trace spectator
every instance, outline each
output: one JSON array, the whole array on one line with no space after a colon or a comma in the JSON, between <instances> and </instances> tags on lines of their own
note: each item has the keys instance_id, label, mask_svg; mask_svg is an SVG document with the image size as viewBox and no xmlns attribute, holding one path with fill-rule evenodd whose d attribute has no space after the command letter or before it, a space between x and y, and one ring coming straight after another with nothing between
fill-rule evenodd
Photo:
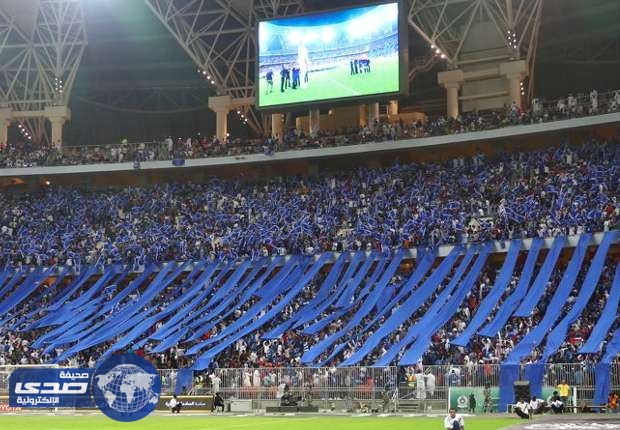
<instances>
[{"instance_id":1,"label":"spectator","mask_svg":"<svg viewBox=\"0 0 620 430\"><path fill-rule=\"evenodd\" d=\"M530 409L530 413L533 415L542 414L549 408L546 407L546 403L545 401L541 399L537 399L536 396L532 396L532 398L529 405Z\"/></svg>"},{"instance_id":2,"label":"spectator","mask_svg":"<svg viewBox=\"0 0 620 430\"><path fill-rule=\"evenodd\" d=\"M492 401L490 384L486 383L483 390L484 404L483 412L485 413L489 413L493 411L493 406Z\"/></svg>"},{"instance_id":3,"label":"spectator","mask_svg":"<svg viewBox=\"0 0 620 430\"><path fill-rule=\"evenodd\" d=\"M221 393L217 392L216 391L213 401L213 411L217 412L219 411L223 413L225 408L225 405L223 397L222 398Z\"/></svg>"},{"instance_id":4,"label":"spectator","mask_svg":"<svg viewBox=\"0 0 620 430\"><path fill-rule=\"evenodd\" d=\"M182 407L182 403L177 399L177 395L173 393L173 396L169 403L169 406L171 410L171 413L175 413L179 414Z\"/></svg>"},{"instance_id":5,"label":"spectator","mask_svg":"<svg viewBox=\"0 0 620 430\"><path fill-rule=\"evenodd\" d=\"M434 374L429 370L427 370L425 380L428 397L429 399L433 399L434 397L436 385L436 379Z\"/></svg>"},{"instance_id":6,"label":"spectator","mask_svg":"<svg viewBox=\"0 0 620 430\"><path fill-rule=\"evenodd\" d=\"M456 413L456 409L451 408L448 415L444 420L444 430L464 430L464 420L462 416Z\"/></svg>"},{"instance_id":7,"label":"spectator","mask_svg":"<svg viewBox=\"0 0 620 430\"><path fill-rule=\"evenodd\" d=\"M282 143L277 150L291 150L385 141L479 131L509 126L572 118L586 114L596 115L601 111L616 112L620 107L620 89L604 95L592 90L589 95L576 97L571 94L567 99L560 99L554 104L534 97L530 111L521 111L514 102L500 110L484 112L467 112L455 119L442 117L430 118L425 122L417 121L408 125L402 123L388 124L375 123L362 129L357 128L331 133L320 130L316 139L309 139L299 130L287 131ZM245 140L234 139L221 142L214 137L210 142L199 134L192 138L174 140L169 136L161 141L147 143L129 144L125 138L120 145L88 146L65 146L61 151L53 146L33 147L31 142L13 142L0 147L0 167L15 168L42 166L133 162L138 165L146 161L184 159L263 153L270 156L277 148L272 139L262 138ZM282 64L283 71L290 71Z\"/></svg>"},{"instance_id":8,"label":"spectator","mask_svg":"<svg viewBox=\"0 0 620 430\"><path fill-rule=\"evenodd\" d=\"M562 401L557 391L554 391L552 396L550 400L550 407L553 412L557 414L563 413L565 404Z\"/></svg>"},{"instance_id":9,"label":"spectator","mask_svg":"<svg viewBox=\"0 0 620 430\"><path fill-rule=\"evenodd\" d=\"M611 392L608 397L608 407L610 412L614 413L618 413L619 404L620 396L615 392Z\"/></svg>"},{"instance_id":10,"label":"spectator","mask_svg":"<svg viewBox=\"0 0 620 430\"><path fill-rule=\"evenodd\" d=\"M570 392L570 387L566 382L565 380L561 380L563 381L557 386L559 393L560 399L564 405L568 405L568 403Z\"/></svg>"},{"instance_id":11,"label":"spectator","mask_svg":"<svg viewBox=\"0 0 620 430\"><path fill-rule=\"evenodd\" d=\"M474 393L470 393L468 400L468 409L470 414L474 414L476 409L476 399Z\"/></svg>"},{"instance_id":12,"label":"spectator","mask_svg":"<svg viewBox=\"0 0 620 430\"><path fill-rule=\"evenodd\" d=\"M529 419L530 417L530 411L528 402L525 401L525 399L519 399L519 401L515 404L514 411L520 418L525 419Z\"/></svg>"}]
</instances>

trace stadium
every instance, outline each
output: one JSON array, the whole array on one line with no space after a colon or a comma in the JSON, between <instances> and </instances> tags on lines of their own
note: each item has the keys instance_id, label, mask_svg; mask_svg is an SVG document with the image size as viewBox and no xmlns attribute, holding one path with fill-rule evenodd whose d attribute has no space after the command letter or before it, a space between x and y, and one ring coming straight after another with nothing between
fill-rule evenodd
<instances>
[{"instance_id":1,"label":"stadium","mask_svg":"<svg viewBox=\"0 0 620 430\"><path fill-rule=\"evenodd\" d=\"M545 430L620 429L620 81L618 74L620 3L600 0L406 0L381 2L297 0L3 0L0 4L0 423L2 429L136 428L201 429L336 427L346 429Z\"/></svg>"}]
</instances>

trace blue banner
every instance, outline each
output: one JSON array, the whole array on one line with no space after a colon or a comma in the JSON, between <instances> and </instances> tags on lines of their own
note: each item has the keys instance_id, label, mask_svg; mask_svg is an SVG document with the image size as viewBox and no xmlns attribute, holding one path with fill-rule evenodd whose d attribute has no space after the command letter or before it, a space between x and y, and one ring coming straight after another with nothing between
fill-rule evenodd
<instances>
[{"instance_id":1,"label":"blue banner","mask_svg":"<svg viewBox=\"0 0 620 430\"><path fill-rule=\"evenodd\" d=\"M82 408L95 408L91 395L91 381L95 369L72 368L68 369L27 368L13 370L9 378L9 406L25 408L52 408L59 407Z\"/></svg>"}]
</instances>

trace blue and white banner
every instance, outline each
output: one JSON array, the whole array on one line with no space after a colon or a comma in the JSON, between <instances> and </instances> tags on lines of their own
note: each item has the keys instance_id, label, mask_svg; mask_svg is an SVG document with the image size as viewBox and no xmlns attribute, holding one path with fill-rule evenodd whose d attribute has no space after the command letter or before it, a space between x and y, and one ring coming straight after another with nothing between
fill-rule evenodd
<instances>
[{"instance_id":1,"label":"blue and white banner","mask_svg":"<svg viewBox=\"0 0 620 430\"><path fill-rule=\"evenodd\" d=\"M66 369L32 368L22 368L12 371L9 380L9 406L25 408L51 408L60 407L83 408L95 408L91 395L91 383L94 369L82 369L78 368Z\"/></svg>"}]
</instances>

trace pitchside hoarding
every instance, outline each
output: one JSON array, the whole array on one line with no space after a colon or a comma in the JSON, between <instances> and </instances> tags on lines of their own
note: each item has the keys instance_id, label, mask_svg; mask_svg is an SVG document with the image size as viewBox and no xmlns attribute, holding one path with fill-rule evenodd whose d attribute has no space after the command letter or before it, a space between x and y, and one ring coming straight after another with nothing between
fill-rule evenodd
<instances>
[{"instance_id":1,"label":"pitchside hoarding","mask_svg":"<svg viewBox=\"0 0 620 430\"><path fill-rule=\"evenodd\" d=\"M449 407L455 409L460 412L469 412L469 398L470 394L473 394L476 402L474 413L484 413L484 387L451 387L449 391ZM500 396L498 387L490 387L492 406L492 411L497 412L499 397ZM542 387L542 398L548 402L557 388L545 386L546 387Z\"/></svg>"}]
</instances>

